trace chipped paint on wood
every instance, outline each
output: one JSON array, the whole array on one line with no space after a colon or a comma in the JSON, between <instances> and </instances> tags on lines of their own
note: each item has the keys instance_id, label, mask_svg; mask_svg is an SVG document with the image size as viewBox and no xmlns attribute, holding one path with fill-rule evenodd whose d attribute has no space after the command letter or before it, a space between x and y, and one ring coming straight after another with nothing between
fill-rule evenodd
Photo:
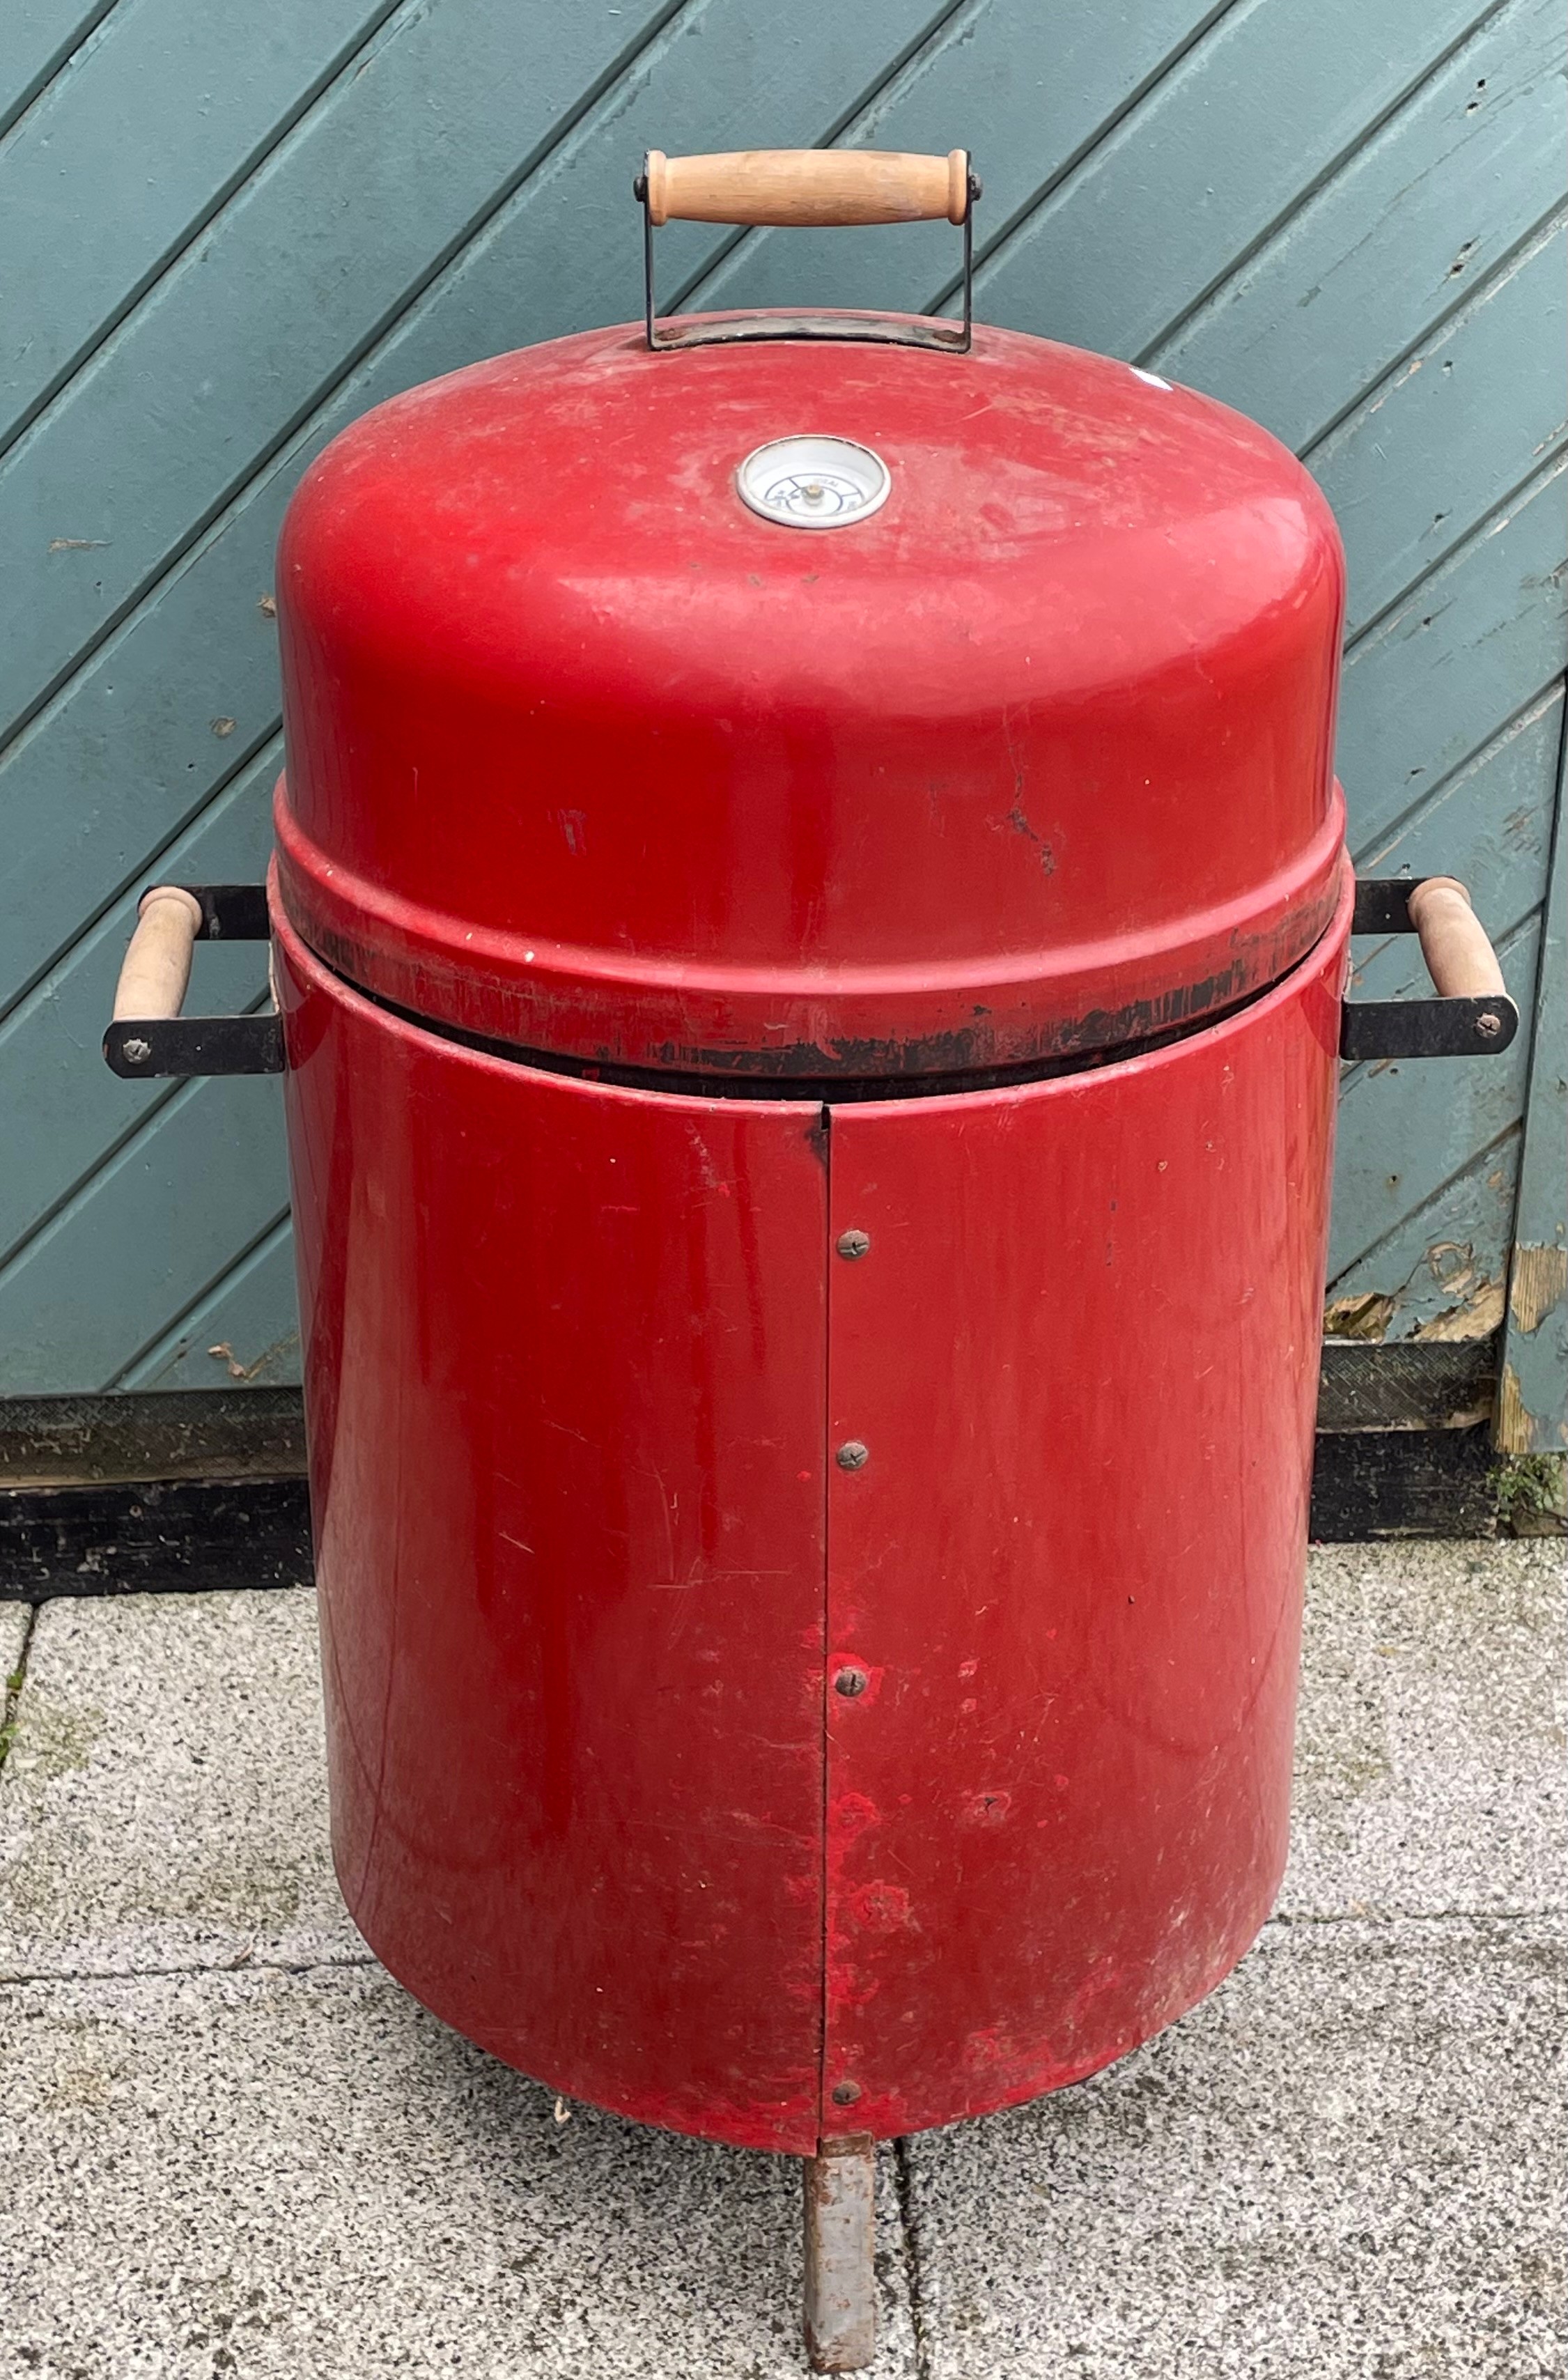
<instances>
[{"instance_id":1,"label":"chipped paint on wood","mask_svg":"<svg viewBox=\"0 0 1568 2380\"><path fill-rule=\"evenodd\" d=\"M1568 1247L1521 1244L1515 1247L1509 1308L1514 1327L1526 1335L1537 1333L1550 1311L1562 1300L1568 1288Z\"/></svg>"},{"instance_id":2,"label":"chipped paint on wood","mask_svg":"<svg viewBox=\"0 0 1568 2380\"><path fill-rule=\"evenodd\" d=\"M1324 1332L1327 1337L1374 1342L1382 1340L1397 1303L1396 1296L1376 1291L1332 1300L1325 1309Z\"/></svg>"},{"instance_id":3,"label":"chipped paint on wood","mask_svg":"<svg viewBox=\"0 0 1568 2380\"><path fill-rule=\"evenodd\" d=\"M1415 1342L1461 1341L1489 1338L1502 1325L1506 1290L1502 1276L1484 1270L1471 1242L1443 1241L1434 1243L1396 1289L1362 1291L1331 1300L1324 1312L1324 1335L1332 1339L1379 1342L1388 1342L1396 1317L1404 1324L1396 1336ZM1428 1272L1445 1302L1410 1328L1411 1319L1419 1310L1411 1290L1421 1271Z\"/></svg>"},{"instance_id":4,"label":"chipped paint on wood","mask_svg":"<svg viewBox=\"0 0 1568 2380\"><path fill-rule=\"evenodd\" d=\"M1427 1268L1451 1303L1418 1326L1412 1335L1417 1341L1459 1341L1489 1337L1502 1325L1506 1285L1501 1271L1494 1276L1480 1269L1472 1244L1446 1241L1434 1244L1428 1251Z\"/></svg>"},{"instance_id":5,"label":"chipped paint on wood","mask_svg":"<svg viewBox=\"0 0 1568 2380\"><path fill-rule=\"evenodd\" d=\"M1517 1373L1512 1365L1504 1364L1497 1397L1494 1439L1499 1450L1506 1453L1549 1452L1568 1447L1568 1416L1533 1414L1525 1404Z\"/></svg>"},{"instance_id":6,"label":"chipped paint on wood","mask_svg":"<svg viewBox=\"0 0 1568 2380\"><path fill-rule=\"evenodd\" d=\"M1479 1281L1462 1305L1450 1308L1418 1328L1414 1336L1416 1342L1458 1341L1490 1337L1501 1324L1504 1305L1504 1284L1501 1279Z\"/></svg>"}]
</instances>

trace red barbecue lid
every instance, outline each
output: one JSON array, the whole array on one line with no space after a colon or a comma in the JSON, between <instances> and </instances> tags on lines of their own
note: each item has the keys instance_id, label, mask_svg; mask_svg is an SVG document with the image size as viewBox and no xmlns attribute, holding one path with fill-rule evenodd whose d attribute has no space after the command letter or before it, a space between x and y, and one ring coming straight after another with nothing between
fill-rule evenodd
<instances>
[{"instance_id":1,"label":"red barbecue lid","mask_svg":"<svg viewBox=\"0 0 1568 2380\"><path fill-rule=\"evenodd\" d=\"M793 340L650 353L639 330L621 326L505 355L414 390L369 413L317 460L290 506L279 554L287 770L276 804L282 900L301 936L357 985L432 1020L583 1062L800 1077L966 1071L1114 1046L1203 1016L1279 977L1318 939L1334 905L1343 824L1331 762L1343 566L1329 509L1302 467L1264 431L1213 401L1115 361L1015 334L978 329L971 353Z\"/></svg>"}]
</instances>

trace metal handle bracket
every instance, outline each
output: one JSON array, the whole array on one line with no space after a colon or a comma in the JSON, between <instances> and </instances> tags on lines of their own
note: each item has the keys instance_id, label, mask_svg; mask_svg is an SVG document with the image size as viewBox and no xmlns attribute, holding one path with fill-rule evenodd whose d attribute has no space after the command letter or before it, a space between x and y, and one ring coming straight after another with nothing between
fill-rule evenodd
<instances>
[{"instance_id":1,"label":"metal handle bracket","mask_svg":"<svg viewBox=\"0 0 1568 2380\"><path fill-rule=\"evenodd\" d=\"M1340 1054L1347 1062L1499 1054L1509 1047L1518 1031L1518 1007L1502 985L1493 953L1485 945L1496 988L1410 1000L1346 1002L1342 1010ZM1411 913L1411 896L1424 885L1448 885L1452 879L1358 880L1352 922L1352 934L1422 933L1423 953L1432 965L1429 936Z\"/></svg>"},{"instance_id":2,"label":"metal handle bracket","mask_svg":"<svg viewBox=\"0 0 1568 2380\"><path fill-rule=\"evenodd\" d=\"M285 1062L281 1019L273 1012L230 1016L184 1016L176 1004L173 1014L115 1015L103 1036L103 1055L112 1071L127 1080L228 1075L281 1074ZM201 920L186 928L191 941L267 941L270 936L265 885L249 883L155 887L153 892L172 890L195 901ZM130 980L138 937L133 937L121 980ZM140 905L144 913L154 895L151 892Z\"/></svg>"},{"instance_id":3,"label":"metal handle bracket","mask_svg":"<svg viewBox=\"0 0 1568 2380\"><path fill-rule=\"evenodd\" d=\"M632 189L642 209L645 294L644 322L647 348L653 353L679 352L700 346L760 341L820 340L902 345L952 354L967 354L972 347L973 212L983 187L964 152L965 202L962 217L962 316L956 324L942 318L850 312L739 312L705 317L672 317L661 326L656 316L654 251L655 212L650 161L660 152L650 152ZM857 152L805 152L805 159L853 158Z\"/></svg>"}]
</instances>

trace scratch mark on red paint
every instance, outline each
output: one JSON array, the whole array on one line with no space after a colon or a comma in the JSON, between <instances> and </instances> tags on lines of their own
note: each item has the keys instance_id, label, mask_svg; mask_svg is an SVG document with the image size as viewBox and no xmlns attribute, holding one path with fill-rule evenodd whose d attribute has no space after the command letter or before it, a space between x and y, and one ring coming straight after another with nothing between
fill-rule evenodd
<instances>
[{"instance_id":1,"label":"scratch mark on red paint","mask_svg":"<svg viewBox=\"0 0 1568 2380\"><path fill-rule=\"evenodd\" d=\"M830 2022L863 2006L877 1994L878 1984L864 1980L857 1970L854 1932L846 1921L854 1914L854 1901L845 1893L845 1866L853 1846L882 1820L879 1808L863 1794L852 1792L833 1798L826 1813L826 1860L824 1998Z\"/></svg>"}]
</instances>

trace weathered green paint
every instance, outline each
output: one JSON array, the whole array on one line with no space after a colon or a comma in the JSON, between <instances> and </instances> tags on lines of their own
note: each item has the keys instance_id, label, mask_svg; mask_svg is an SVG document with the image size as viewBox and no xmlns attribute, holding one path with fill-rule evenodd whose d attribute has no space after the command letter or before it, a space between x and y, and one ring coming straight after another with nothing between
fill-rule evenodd
<instances>
[{"instance_id":1,"label":"weathered green paint","mask_svg":"<svg viewBox=\"0 0 1568 2380\"><path fill-rule=\"evenodd\" d=\"M241 1262L229 1268L216 1286L109 1385L132 1389L208 1388L215 1381L225 1386L270 1386L295 1379L298 1372L299 1336L295 1309L293 1243L287 1215L284 1212Z\"/></svg>"},{"instance_id":2,"label":"weathered green paint","mask_svg":"<svg viewBox=\"0 0 1568 2380\"><path fill-rule=\"evenodd\" d=\"M1261 418L1295 450L1313 445L1403 357L1418 352L1422 341L1562 200L1561 10L1557 0L1518 0L1486 19L1373 130L1159 351L1159 368L1174 378L1225 391L1228 401Z\"/></svg>"},{"instance_id":3,"label":"weathered green paint","mask_svg":"<svg viewBox=\"0 0 1568 2380\"><path fill-rule=\"evenodd\" d=\"M0 51L0 139L4 137L89 39L95 26L110 13L115 0L8 0L4 18L5 42Z\"/></svg>"},{"instance_id":4,"label":"weathered green paint","mask_svg":"<svg viewBox=\"0 0 1568 2380\"><path fill-rule=\"evenodd\" d=\"M1564 432L1561 361L1565 326L1563 226L1558 220L1473 294L1458 314L1385 378L1363 407L1307 452L1307 458L1335 510L1350 563L1349 632L1353 639L1399 599L1413 580L1441 563L1507 492L1501 474L1512 468L1523 480Z\"/></svg>"},{"instance_id":5,"label":"weathered green paint","mask_svg":"<svg viewBox=\"0 0 1568 2380\"><path fill-rule=\"evenodd\" d=\"M1422 580L1352 650L1341 682L1340 761L1353 775L1355 794L1354 843L1358 865L1368 870L1382 868L1403 821L1420 808L1497 734L1561 682L1568 618L1562 567L1568 465L1559 459L1478 527L1450 559Z\"/></svg>"},{"instance_id":6,"label":"weathered green paint","mask_svg":"<svg viewBox=\"0 0 1568 2380\"><path fill-rule=\"evenodd\" d=\"M6 231L13 279L0 337L0 452L11 443L43 401L103 339L104 326L122 317L168 261L178 256L360 44L395 0L273 0L264 11L192 6L189 0L122 0L104 19L101 36L69 76L57 78L15 130L4 164Z\"/></svg>"},{"instance_id":7,"label":"weathered green paint","mask_svg":"<svg viewBox=\"0 0 1568 2380\"><path fill-rule=\"evenodd\" d=\"M1528 1039L1522 1034L1506 1053L1484 1059L1396 1061L1354 1069L1343 1087L1331 1264L1331 1296L1378 1291L1401 1298L1404 1275L1388 1268L1388 1238L1419 1212L1429 1243L1453 1237L1443 1214L1443 1189L1474 1160L1518 1129L1528 1071ZM1500 941L1499 955L1509 988L1526 1014L1534 1001L1539 922L1534 916L1513 935ZM1413 995L1427 990L1418 957L1403 950L1366 975L1368 993L1404 984ZM1501 1279L1507 1245L1506 1234L1496 1248L1495 1269ZM1418 1326L1419 1317L1409 1317L1392 1335L1409 1335Z\"/></svg>"},{"instance_id":8,"label":"weathered green paint","mask_svg":"<svg viewBox=\"0 0 1568 2380\"><path fill-rule=\"evenodd\" d=\"M282 510L305 465L346 421L389 394L482 354L635 313L641 258L627 184L640 152L777 142L974 149L987 182L978 245L983 316L1132 357L1242 406L1308 457L1343 518L1353 580L1339 755L1359 865L1451 868L1470 880L1522 1000L1534 1002L1561 732L1564 450L1560 361L1561 30L1558 0L1157 0L1111 16L1087 0L810 6L786 28L761 1L290 0L243 20L181 0L10 0L0 75L0 537L11 560L0 660L0 758L10 862L0 885L0 1075L13 1160L0 1176L0 1393L277 1382L298 1367L275 1084L131 1087L107 1075L95 1050L137 889L153 875L245 875L261 868L279 745L271 555ZM1561 1036L1545 970L1538 1020L1558 1060L1523 1036L1506 1061L1354 1071L1343 1112L1331 1293L1383 1297L1393 1334L1455 1328L1502 1283L1515 1224L1562 1246ZM956 256L949 230L751 236L679 225L660 243L668 302L952 305ZM193 997L224 1007L261 996L257 952L202 950ZM1561 1332L1512 1330L1534 1411L1562 1405ZM1409 941L1358 950L1367 992L1419 986Z\"/></svg>"},{"instance_id":9,"label":"weathered green paint","mask_svg":"<svg viewBox=\"0 0 1568 2380\"><path fill-rule=\"evenodd\" d=\"M0 1169L0 1262L97 1173L112 1142L146 1126L177 1093L175 1083L136 1085L113 1076L84 1097L83 1067L101 1038L134 919L140 886L121 893L15 1009L0 1030L0 1064L9 1084L8 1123L17 1144L30 1153L26 1168ZM271 848L269 790L281 760L281 739L273 739L163 853L158 872L178 881L253 881L264 872ZM195 956L189 1005L220 1012L245 1007L260 998L266 985L266 954L255 945L203 944Z\"/></svg>"}]
</instances>

